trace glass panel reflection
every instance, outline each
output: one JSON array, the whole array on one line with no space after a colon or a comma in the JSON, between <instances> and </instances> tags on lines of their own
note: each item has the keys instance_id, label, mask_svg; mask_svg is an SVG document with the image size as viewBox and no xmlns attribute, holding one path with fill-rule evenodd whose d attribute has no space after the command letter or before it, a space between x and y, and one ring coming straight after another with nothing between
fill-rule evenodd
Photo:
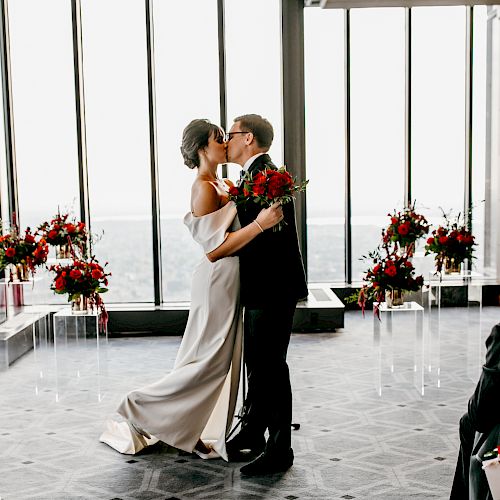
<instances>
[{"instance_id":1,"label":"glass panel reflection","mask_svg":"<svg viewBox=\"0 0 500 500\"><path fill-rule=\"evenodd\" d=\"M379 244L381 230L389 220L386 214L397 207L402 208L404 191L404 128L405 106L405 13L403 8L363 9L351 11L351 142L352 172L352 271L354 280L359 279L366 268L366 264L358 259Z\"/></svg>"},{"instance_id":2,"label":"glass panel reflection","mask_svg":"<svg viewBox=\"0 0 500 500\"><path fill-rule=\"evenodd\" d=\"M183 223L183 217L190 209L191 185L196 175L196 169L191 170L185 166L179 148L184 127L194 118L206 118L219 125L219 99L217 13L217 1L197 0L184 3L176 3L174 16L170 2L154 1L154 16L158 151L162 240L163 292L165 301L186 301L190 299L191 274L202 253L199 245L194 242L188 230ZM197 16L192 15L193 11L197 11Z\"/></svg>"},{"instance_id":3,"label":"glass panel reflection","mask_svg":"<svg viewBox=\"0 0 500 500\"><path fill-rule=\"evenodd\" d=\"M109 0L105 2L95 2L84 0L82 4L82 19L86 116L91 223L93 232L105 234L94 247L94 252L100 261L109 261L109 270L114 274L110 279L110 290L104 297L105 302L153 302L153 281L148 102L146 51L145 12L144 2L140 0Z\"/></svg>"},{"instance_id":4,"label":"glass panel reflection","mask_svg":"<svg viewBox=\"0 0 500 500\"><path fill-rule=\"evenodd\" d=\"M310 179L307 190L307 215L308 281L315 282L344 281L344 191L345 175L344 90L344 12L340 10L304 9L305 31L305 74L307 178Z\"/></svg>"}]
</instances>

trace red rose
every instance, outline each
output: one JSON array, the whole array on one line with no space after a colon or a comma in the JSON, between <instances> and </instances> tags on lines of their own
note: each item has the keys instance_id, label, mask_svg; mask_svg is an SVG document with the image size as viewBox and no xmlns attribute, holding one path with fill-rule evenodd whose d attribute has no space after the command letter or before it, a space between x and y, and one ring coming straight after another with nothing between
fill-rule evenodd
<instances>
[{"instance_id":1,"label":"red rose","mask_svg":"<svg viewBox=\"0 0 500 500\"><path fill-rule=\"evenodd\" d=\"M402 224L398 226L398 233L401 235L407 235L409 231L409 229L407 225L406 224Z\"/></svg>"},{"instance_id":2,"label":"red rose","mask_svg":"<svg viewBox=\"0 0 500 500\"><path fill-rule=\"evenodd\" d=\"M58 277L55 282L55 286L57 290L61 290L64 289L66 284L65 281L62 277Z\"/></svg>"},{"instance_id":3,"label":"red rose","mask_svg":"<svg viewBox=\"0 0 500 500\"><path fill-rule=\"evenodd\" d=\"M54 226L54 230L58 231L60 229L60 225L59 224L55 224Z\"/></svg>"},{"instance_id":4,"label":"red rose","mask_svg":"<svg viewBox=\"0 0 500 500\"><path fill-rule=\"evenodd\" d=\"M76 226L71 223L69 223L65 225L65 228L69 235L75 232L76 230Z\"/></svg>"},{"instance_id":5,"label":"red rose","mask_svg":"<svg viewBox=\"0 0 500 500\"><path fill-rule=\"evenodd\" d=\"M388 276L393 277L397 274L397 271L395 266L393 265L389 265L391 266L386 267L385 272Z\"/></svg>"},{"instance_id":6,"label":"red rose","mask_svg":"<svg viewBox=\"0 0 500 500\"><path fill-rule=\"evenodd\" d=\"M278 174L273 176L269 181L268 188L268 198L273 199L281 197L286 194L287 183L288 185L287 179L283 176Z\"/></svg>"},{"instance_id":7,"label":"red rose","mask_svg":"<svg viewBox=\"0 0 500 500\"><path fill-rule=\"evenodd\" d=\"M51 239L55 239L57 237L58 233L59 232L55 230L51 230L48 234L48 238Z\"/></svg>"},{"instance_id":8,"label":"red rose","mask_svg":"<svg viewBox=\"0 0 500 500\"><path fill-rule=\"evenodd\" d=\"M441 245L445 245L448 241L448 237L446 236L440 236L438 241Z\"/></svg>"},{"instance_id":9,"label":"red rose","mask_svg":"<svg viewBox=\"0 0 500 500\"><path fill-rule=\"evenodd\" d=\"M233 196L238 196L239 192L238 188L235 186L233 186L229 188L229 194Z\"/></svg>"},{"instance_id":10,"label":"red rose","mask_svg":"<svg viewBox=\"0 0 500 500\"><path fill-rule=\"evenodd\" d=\"M378 287L379 286L379 282L373 282L373 287Z\"/></svg>"},{"instance_id":11,"label":"red rose","mask_svg":"<svg viewBox=\"0 0 500 500\"><path fill-rule=\"evenodd\" d=\"M431 237L427 239L427 244L429 244L429 245L434 243L434 238Z\"/></svg>"},{"instance_id":12,"label":"red rose","mask_svg":"<svg viewBox=\"0 0 500 500\"><path fill-rule=\"evenodd\" d=\"M374 274L378 273L380 270L381 266L380 264L376 264L378 265L374 266L373 271Z\"/></svg>"},{"instance_id":13,"label":"red rose","mask_svg":"<svg viewBox=\"0 0 500 500\"><path fill-rule=\"evenodd\" d=\"M400 221L399 220L397 217L391 217L391 224L395 225L396 224Z\"/></svg>"},{"instance_id":14,"label":"red rose","mask_svg":"<svg viewBox=\"0 0 500 500\"><path fill-rule=\"evenodd\" d=\"M11 247L8 247L5 251L5 255L10 258L14 257L16 255L16 251L15 248Z\"/></svg>"},{"instance_id":15,"label":"red rose","mask_svg":"<svg viewBox=\"0 0 500 500\"><path fill-rule=\"evenodd\" d=\"M30 244L35 243L35 239L33 235L29 234L26 234L25 237L25 241Z\"/></svg>"},{"instance_id":16,"label":"red rose","mask_svg":"<svg viewBox=\"0 0 500 500\"><path fill-rule=\"evenodd\" d=\"M256 195L263 195L265 191L265 184L255 184L253 187L253 193Z\"/></svg>"},{"instance_id":17,"label":"red rose","mask_svg":"<svg viewBox=\"0 0 500 500\"><path fill-rule=\"evenodd\" d=\"M251 194L250 193L247 189L243 188L243 194L246 198L247 197Z\"/></svg>"},{"instance_id":18,"label":"red rose","mask_svg":"<svg viewBox=\"0 0 500 500\"><path fill-rule=\"evenodd\" d=\"M81 271L77 269L74 269L70 271L70 277L73 279L78 279L82 276L82 272Z\"/></svg>"},{"instance_id":19,"label":"red rose","mask_svg":"<svg viewBox=\"0 0 500 500\"><path fill-rule=\"evenodd\" d=\"M93 279L98 279L102 278L102 272L98 269L93 269L91 274Z\"/></svg>"},{"instance_id":20,"label":"red rose","mask_svg":"<svg viewBox=\"0 0 500 500\"><path fill-rule=\"evenodd\" d=\"M405 261L404 264L406 267L411 268L413 267L412 263L408 261Z\"/></svg>"},{"instance_id":21,"label":"red rose","mask_svg":"<svg viewBox=\"0 0 500 500\"><path fill-rule=\"evenodd\" d=\"M261 172L258 172L253 179L254 184L265 184L267 179L265 175Z\"/></svg>"}]
</instances>

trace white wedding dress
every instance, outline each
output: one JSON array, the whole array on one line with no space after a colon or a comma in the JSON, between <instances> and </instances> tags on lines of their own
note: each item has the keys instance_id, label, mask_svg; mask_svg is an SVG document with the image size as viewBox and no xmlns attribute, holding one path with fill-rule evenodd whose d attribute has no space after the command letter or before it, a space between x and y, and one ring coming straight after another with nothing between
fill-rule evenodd
<instances>
[{"instance_id":1,"label":"white wedding dress","mask_svg":"<svg viewBox=\"0 0 500 500\"><path fill-rule=\"evenodd\" d=\"M214 449L209 458L217 455L227 460L225 438L231 426L235 408L240 376L242 332L242 317L239 299L239 257L227 257L211 263L205 255L194 270L191 293L191 306L187 324L174 366L171 372L158 381L129 393L116 411L127 420L121 422L109 420L100 440L123 453L135 454L149 444L156 442L155 438L184 451L191 452L200 438ZM228 233L240 228L235 203L231 201L213 213L198 217L188 212L183 221L206 254L222 244ZM138 433L138 428L151 436L151 441Z\"/></svg>"}]
</instances>

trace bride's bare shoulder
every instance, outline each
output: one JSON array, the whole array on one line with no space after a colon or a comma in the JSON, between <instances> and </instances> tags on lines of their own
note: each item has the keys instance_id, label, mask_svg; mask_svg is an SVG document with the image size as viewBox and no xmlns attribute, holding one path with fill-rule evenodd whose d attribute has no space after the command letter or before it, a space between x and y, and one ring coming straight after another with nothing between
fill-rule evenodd
<instances>
[{"instance_id":1,"label":"bride's bare shoulder","mask_svg":"<svg viewBox=\"0 0 500 500\"><path fill-rule=\"evenodd\" d=\"M193 184L191 191L191 208L193 213L197 216L205 215L214 211L220 207L220 196L215 186L209 181L196 179Z\"/></svg>"}]
</instances>

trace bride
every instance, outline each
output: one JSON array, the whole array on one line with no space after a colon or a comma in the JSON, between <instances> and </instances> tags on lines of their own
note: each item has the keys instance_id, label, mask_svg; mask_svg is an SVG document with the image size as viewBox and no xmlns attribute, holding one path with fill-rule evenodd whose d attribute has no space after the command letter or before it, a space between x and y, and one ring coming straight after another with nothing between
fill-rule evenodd
<instances>
[{"instance_id":1,"label":"bride","mask_svg":"<svg viewBox=\"0 0 500 500\"><path fill-rule=\"evenodd\" d=\"M252 224L240 229L235 203L228 200L228 185L216 177L217 165L226 162L226 145L222 130L207 120L195 119L183 131L181 151L186 166L197 169L197 175L191 190L191 210L183 220L196 242L200 244L206 254L194 270L191 291L191 306L186 327L172 371L156 382L128 393L117 409L123 420L108 420L100 440L122 453L134 454L159 440L187 452L194 452L203 458L221 457L227 461L225 438L231 426L239 384L242 332L242 316L239 301L239 260L236 253L249 242L282 220L283 216L281 205L277 204L262 210Z\"/></svg>"}]
</instances>

